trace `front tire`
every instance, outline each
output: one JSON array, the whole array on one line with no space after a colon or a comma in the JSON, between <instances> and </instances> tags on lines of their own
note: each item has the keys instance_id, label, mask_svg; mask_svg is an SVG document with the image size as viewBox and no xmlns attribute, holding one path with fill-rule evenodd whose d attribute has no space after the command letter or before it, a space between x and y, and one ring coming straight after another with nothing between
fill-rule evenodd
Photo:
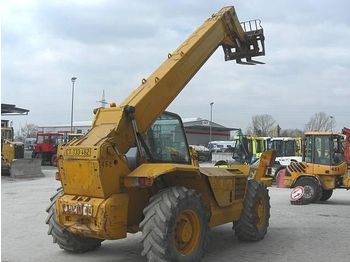
<instances>
[{"instance_id":1,"label":"front tire","mask_svg":"<svg viewBox=\"0 0 350 262\"><path fill-rule=\"evenodd\" d=\"M46 210L48 216L45 223L49 225L48 235L52 235L53 239L53 242L58 244L61 248L67 251L77 253L81 253L89 251L94 250L100 247L103 240L99 239L81 236L77 234L72 233L63 228L56 220L55 211L55 203L58 197L63 193L62 187L50 200L51 200L50 206Z\"/></svg>"},{"instance_id":2,"label":"front tire","mask_svg":"<svg viewBox=\"0 0 350 262\"><path fill-rule=\"evenodd\" d=\"M322 189L321 188L322 193L321 191L321 196L320 201L327 201L331 197L333 193L333 189L328 190Z\"/></svg>"},{"instance_id":3,"label":"front tire","mask_svg":"<svg viewBox=\"0 0 350 262\"><path fill-rule=\"evenodd\" d=\"M307 177L302 177L297 180L294 186L294 187L301 186L304 188L304 195L300 199L295 201L291 201L292 206L293 205L305 205L318 201L320 197L322 188L321 187L316 179L312 177L309 177L305 176Z\"/></svg>"},{"instance_id":4,"label":"front tire","mask_svg":"<svg viewBox=\"0 0 350 262\"><path fill-rule=\"evenodd\" d=\"M147 257L147 261L199 261L202 257L207 240L208 216L201 199L200 195L194 190L188 189L184 187L171 187L163 190L151 198L149 204L144 210L144 220L139 224L142 231L142 236L143 248L142 255Z\"/></svg>"},{"instance_id":5,"label":"front tire","mask_svg":"<svg viewBox=\"0 0 350 262\"><path fill-rule=\"evenodd\" d=\"M248 241L255 241L263 239L267 232L267 229L269 225L270 211L270 206L268 190L264 184L260 182L253 180L248 180L247 190L244 202L244 207L241 216L239 220L234 227L236 236L241 240Z\"/></svg>"}]
</instances>

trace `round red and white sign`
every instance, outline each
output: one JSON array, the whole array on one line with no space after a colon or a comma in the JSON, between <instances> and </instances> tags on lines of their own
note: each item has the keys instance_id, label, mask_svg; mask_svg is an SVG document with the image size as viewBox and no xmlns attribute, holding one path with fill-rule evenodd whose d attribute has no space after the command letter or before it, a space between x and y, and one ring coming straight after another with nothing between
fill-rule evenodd
<instances>
[{"instance_id":1,"label":"round red and white sign","mask_svg":"<svg viewBox=\"0 0 350 262\"><path fill-rule=\"evenodd\" d=\"M302 186L298 186L296 187L291 191L290 196L290 200L292 201L296 201L302 198L304 194L304 188Z\"/></svg>"}]
</instances>

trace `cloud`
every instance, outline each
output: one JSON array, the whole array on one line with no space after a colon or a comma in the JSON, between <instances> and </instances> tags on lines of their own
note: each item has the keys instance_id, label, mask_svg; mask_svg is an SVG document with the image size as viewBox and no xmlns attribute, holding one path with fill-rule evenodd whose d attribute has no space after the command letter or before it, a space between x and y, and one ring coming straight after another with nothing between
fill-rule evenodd
<instances>
[{"instance_id":1,"label":"cloud","mask_svg":"<svg viewBox=\"0 0 350 262\"><path fill-rule=\"evenodd\" d=\"M178 1L174 2L164 1L37 1L3 1L2 40L2 102L15 104L31 110L28 117L16 117L14 123L59 124L70 122L71 85L70 78L77 75L74 116L76 120L91 120L93 108L98 106L104 88L107 100L119 103L166 59L168 53L175 49L208 17L223 6L232 4L228 1ZM257 18L261 18L266 38L267 55L256 60L266 61L266 65L250 66L240 66L233 62L224 62L222 51L220 47L168 108L185 117L209 117L210 109L209 102L214 101L214 120L225 125L247 127L253 114L270 113L283 128L302 128L313 113L323 111L334 116L338 129L350 124L350 113L348 109L350 73L350 53L348 49L350 42L350 19L347 11L350 5L346 0L335 3L307 1L271 1L253 0L249 1L236 1L236 10L241 21Z\"/></svg>"}]
</instances>

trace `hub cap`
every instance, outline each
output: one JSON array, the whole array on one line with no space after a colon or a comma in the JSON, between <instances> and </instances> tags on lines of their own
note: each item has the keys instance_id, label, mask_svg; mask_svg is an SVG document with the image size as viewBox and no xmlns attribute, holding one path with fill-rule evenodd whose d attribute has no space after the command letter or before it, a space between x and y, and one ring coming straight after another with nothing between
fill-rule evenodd
<instances>
[{"instance_id":1,"label":"hub cap","mask_svg":"<svg viewBox=\"0 0 350 262\"><path fill-rule=\"evenodd\" d=\"M308 199L312 198L312 197L314 194L314 190L312 186L306 185L304 187L304 198Z\"/></svg>"},{"instance_id":2,"label":"hub cap","mask_svg":"<svg viewBox=\"0 0 350 262\"><path fill-rule=\"evenodd\" d=\"M198 216L193 210L187 209L181 212L181 213L177 215L175 223L174 238L177 251L184 255L187 255L192 253L196 247L197 247L200 235L200 221Z\"/></svg>"},{"instance_id":3,"label":"hub cap","mask_svg":"<svg viewBox=\"0 0 350 262\"><path fill-rule=\"evenodd\" d=\"M266 219L266 210L265 205L263 199L260 198L257 203L255 210L256 218L256 223L257 227L259 227L263 226Z\"/></svg>"}]
</instances>

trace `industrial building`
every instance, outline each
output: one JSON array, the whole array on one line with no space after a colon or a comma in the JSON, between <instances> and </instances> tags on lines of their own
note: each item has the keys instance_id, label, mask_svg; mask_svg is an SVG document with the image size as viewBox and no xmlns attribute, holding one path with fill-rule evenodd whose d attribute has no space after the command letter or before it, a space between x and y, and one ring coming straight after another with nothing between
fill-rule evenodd
<instances>
[{"instance_id":1,"label":"industrial building","mask_svg":"<svg viewBox=\"0 0 350 262\"><path fill-rule=\"evenodd\" d=\"M230 140L230 132L234 128L229 128L214 122L211 122L208 120L200 118L184 118L183 122L187 138L189 144L194 145L207 145L210 139L210 125L211 127L211 141L220 140ZM71 129L70 124L64 124L60 125L47 125L39 126L38 131L45 132L53 132L66 134L71 133ZM91 121L77 121L73 123L73 133L80 133L84 134L88 132L91 127L92 123Z\"/></svg>"},{"instance_id":2,"label":"industrial building","mask_svg":"<svg viewBox=\"0 0 350 262\"><path fill-rule=\"evenodd\" d=\"M189 144L194 145L208 145L210 138L210 126L211 128L211 141L230 140L230 133L233 128L229 128L214 122L205 119L197 118L190 119L183 119L184 128L187 138Z\"/></svg>"},{"instance_id":3,"label":"industrial building","mask_svg":"<svg viewBox=\"0 0 350 262\"><path fill-rule=\"evenodd\" d=\"M52 125L43 125L38 127L38 131L42 132L61 133L65 134L70 133L86 134L90 129L92 124L92 121L74 121L73 124L72 133L70 124Z\"/></svg>"}]
</instances>

